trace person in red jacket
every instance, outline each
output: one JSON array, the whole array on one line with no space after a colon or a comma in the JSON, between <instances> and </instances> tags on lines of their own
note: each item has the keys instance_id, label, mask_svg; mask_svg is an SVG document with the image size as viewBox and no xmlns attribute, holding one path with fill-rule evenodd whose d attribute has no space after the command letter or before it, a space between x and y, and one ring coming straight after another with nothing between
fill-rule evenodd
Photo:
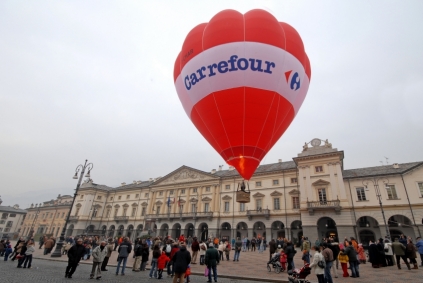
<instances>
[{"instance_id":1,"label":"person in red jacket","mask_svg":"<svg viewBox=\"0 0 423 283\"><path fill-rule=\"evenodd\" d=\"M162 252L161 256L158 259L158 264L157 262L158 270L158 279L162 279L162 276L163 270L166 266L166 265L170 260L170 259L166 254L165 252Z\"/></svg>"},{"instance_id":2,"label":"person in red jacket","mask_svg":"<svg viewBox=\"0 0 423 283\"><path fill-rule=\"evenodd\" d=\"M180 242L185 242L185 237L183 233L181 236L180 234L179 241Z\"/></svg>"},{"instance_id":3,"label":"person in red jacket","mask_svg":"<svg viewBox=\"0 0 423 283\"><path fill-rule=\"evenodd\" d=\"M173 257L178 250L179 252L179 247L177 243L174 243L172 247L171 252L169 257L170 259L170 263L168 265L167 271L168 277L173 277L174 275L173 258Z\"/></svg>"}]
</instances>

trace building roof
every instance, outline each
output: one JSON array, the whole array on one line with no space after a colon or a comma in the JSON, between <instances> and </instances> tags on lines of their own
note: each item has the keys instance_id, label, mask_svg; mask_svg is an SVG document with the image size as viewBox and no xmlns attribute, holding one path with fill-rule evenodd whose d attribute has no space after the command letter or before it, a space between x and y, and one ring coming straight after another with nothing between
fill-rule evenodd
<instances>
[{"instance_id":1,"label":"building roof","mask_svg":"<svg viewBox=\"0 0 423 283\"><path fill-rule=\"evenodd\" d=\"M281 162L269 164L260 165L255 172L253 176L253 177L257 175L285 170L292 170L297 168L297 167L294 161L287 161L285 162ZM215 171L217 172L213 175L216 175L223 178L228 177L241 177L238 172L234 169L232 170L227 170Z\"/></svg>"},{"instance_id":2,"label":"building roof","mask_svg":"<svg viewBox=\"0 0 423 283\"><path fill-rule=\"evenodd\" d=\"M392 165L387 165L371 167L353 169L343 170L343 178L346 179L359 178L377 176L403 174L420 166L423 165L422 161L418 162L402 163L398 164L398 168L396 168Z\"/></svg>"},{"instance_id":3,"label":"building roof","mask_svg":"<svg viewBox=\"0 0 423 283\"><path fill-rule=\"evenodd\" d=\"M397 174L403 174L419 166L423 165L423 160L418 162L402 163L398 164L399 168L394 168L393 165L387 165L371 167L352 169L343 170L343 178L346 179L388 175ZM229 170L217 170L214 174L186 166L183 166L173 171L162 178L149 181L145 181L138 183L132 183L121 186L115 188L97 184L90 182L86 182L81 185L81 188L90 188L99 189L107 191L111 191L128 189L139 188L146 188L155 183L169 176L181 168L186 168L195 170L202 173L222 178L242 178L235 169ZM252 177L268 173L279 172L285 170L296 170L298 165L293 161L285 161L276 163L260 165Z\"/></svg>"},{"instance_id":4,"label":"building roof","mask_svg":"<svg viewBox=\"0 0 423 283\"><path fill-rule=\"evenodd\" d=\"M0 212L16 213L20 213L25 214L27 213L27 211L22 209L17 208L17 209L13 207L9 206L0 206Z\"/></svg>"}]
</instances>

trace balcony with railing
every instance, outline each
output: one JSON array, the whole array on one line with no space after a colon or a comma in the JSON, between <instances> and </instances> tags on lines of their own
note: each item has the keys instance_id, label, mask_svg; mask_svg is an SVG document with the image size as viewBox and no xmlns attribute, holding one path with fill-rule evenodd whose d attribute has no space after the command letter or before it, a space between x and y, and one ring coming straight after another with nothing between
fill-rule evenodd
<instances>
[{"instance_id":1,"label":"balcony with railing","mask_svg":"<svg viewBox=\"0 0 423 283\"><path fill-rule=\"evenodd\" d=\"M114 220L118 223L120 222L127 223L129 219L129 216L114 216Z\"/></svg>"},{"instance_id":2,"label":"balcony with railing","mask_svg":"<svg viewBox=\"0 0 423 283\"><path fill-rule=\"evenodd\" d=\"M79 220L79 216L69 216L69 222L77 222Z\"/></svg>"},{"instance_id":3,"label":"balcony with railing","mask_svg":"<svg viewBox=\"0 0 423 283\"><path fill-rule=\"evenodd\" d=\"M342 208L340 204L340 200L333 200L329 201L328 200L324 201L307 201L307 208L309 212L310 215L314 215L314 212L320 210L334 210L336 214L340 214Z\"/></svg>"},{"instance_id":4,"label":"balcony with railing","mask_svg":"<svg viewBox=\"0 0 423 283\"><path fill-rule=\"evenodd\" d=\"M266 220L268 220L270 216L270 210L268 209L263 209L259 208L261 209L251 210L247 210L247 216L250 221L253 217L265 217Z\"/></svg>"},{"instance_id":5,"label":"balcony with railing","mask_svg":"<svg viewBox=\"0 0 423 283\"><path fill-rule=\"evenodd\" d=\"M174 213L154 214L150 214L145 217L147 218L154 219L158 222L161 222L162 220L166 220L170 221L176 219L183 221L187 219L198 220L196 219L202 218L206 218L210 221L213 217L213 212L194 212L182 213L176 212L178 213Z\"/></svg>"}]
</instances>

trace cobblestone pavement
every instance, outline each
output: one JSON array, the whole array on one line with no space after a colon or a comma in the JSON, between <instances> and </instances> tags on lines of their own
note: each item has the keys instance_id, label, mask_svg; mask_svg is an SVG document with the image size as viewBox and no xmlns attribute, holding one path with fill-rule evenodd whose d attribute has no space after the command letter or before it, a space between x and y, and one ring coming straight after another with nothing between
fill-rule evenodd
<instances>
[{"instance_id":1,"label":"cobblestone pavement","mask_svg":"<svg viewBox=\"0 0 423 283\"><path fill-rule=\"evenodd\" d=\"M262 253L254 252L241 252L239 262L233 262L233 251L231 252L230 261L222 261L218 266L219 282L252 282L251 280L255 280L255 282L287 282L287 273L285 272L278 274L266 271L266 264L269 258L269 252L267 250ZM374 268L368 263L359 265L360 273L360 278L343 278L341 269L338 270L339 278L333 278L335 283L348 283L352 282L359 283L375 282L382 283L402 283L407 281L412 282L423 282L423 268L421 267L417 270L408 270L404 264L401 264L402 269L398 271L397 267ZM42 250L37 248L34 257L34 261L43 265L47 269L57 269L56 262L60 262L60 267L59 278L63 275L63 271L66 265L67 257L65 255L59 258L51 258L50 255L42 255ZM190 282L194 283L207 281L204 276L200 276L204 271L204 266L198 264L191 265L193 273L198 275ZM131 271L133 260L131 252L127 265L128 269L126 277L147 279L147 274L141 273L135 273ZM117 252L113 252L108 265L111 270L116 264ZM294 261L297 268L302 266L301 255L299 249ZM91 266L91 260L81 261L80 268L90 268L86 266ZM313 273L306 278L312 282L317 282L316 277ZM78 275L78 278L88 277L89 271L82 275ZM12 266L16 268L17 263L10 265L10 261L7 266ZM166 278L162 282L171 282L171 280ZM4 262L1 260L0 269ZM107 273L106 277L112 276ZM241 281L243 280L249 280L251 281ZM41 258L47 260L40 260Z\"/></svg>"},{"instance_id":2,"label":"cobblestone pavement","mask_svg":"<svg viewBox=\"0 0 423 283\"><path fill-rule=\"evenodd\" d=\"M9 283L36 282L56 282L54 283L64 282L68 283L73 282L77 283L78 282L126 282L157 282L157 279L149 279L148 272L131 272L131 269L126 269L126 275L124 276L114 274L114 268L109 268L108 272L102 272L102 280L88 279L91 271L91 265L87 264L80 264L71 279L64 278L65 269L67 264L62 261L52 261L41 259L33 259L33 267L30 269L17 269L17 261L12 262L10 260L6 262L1 259L0 262L0 271L1 269L0 282ZM222 278L218 278L218 282L225 283L256 283L256 281L251 281L239 279ZM201 282L205 282L208 280L203 276L191 276L191 283ZM165 274L165 278L158 282L172 282L172 278L167 278Z\"/></svg>"}]
</instances>

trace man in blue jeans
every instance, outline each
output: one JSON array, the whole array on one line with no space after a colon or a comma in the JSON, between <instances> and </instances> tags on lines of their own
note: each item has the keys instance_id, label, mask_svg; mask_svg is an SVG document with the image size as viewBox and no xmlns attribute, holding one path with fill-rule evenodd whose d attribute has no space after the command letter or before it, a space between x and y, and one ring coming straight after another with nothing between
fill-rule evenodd
<instances>
[{"instance_id":1,"label":"man in blue jeans","mask_svg":"<svg viewBox=\"0 0 423 283\"><path fill-rule=\"evenodd\" d=\"M239 261L239 257L242 246L242 242L238 236L237 239L235 243L235 249L234 260L232 261Z\"/></svg>"},{"instance_id":2,"label":"man in blue jeans","mask_svg":"<svg viewBox=\"0 0 423 283\"><path fill-rule=\"evenodd\" d=\"M118 263L116 271L116 275L118 275L121 264L122 264L122 268L121 273L123 275L125 275L125 271L127 260L128 257L132 250L132 246L129 242L129 240L126 236L123 241L119 247L118 250L119 255L118 256Z\"/></svg>"},{"instance_id":3,"label":"man in blue jeans","mask_svg":"<svg viewBox=\"0 0 423 283\"><path fill-rule=\"evenodd\" d=\"M344 252L341 252L342 254L347 255L349 259L349 263L352 274L351 277L354 278L359 277L359 269L358 265L357 254L353 246L351 241L349 241L349 246L344 249Z\"/></svg>"},{"instance_id":4,"label":"man in blue jeans","mask_svg":"<svg viewBox=\"0 0 423 283\"><path fill-rule=\"evenodd\" d=\"M334 258L332 250L329 248L327 243L324 243L322 244L323 248L322 255L324 256L326 264L324 272L325 276L326 283L333 283L332 277L331 274L331 269L333 262Z\"/></svg>"}]
</instances>

